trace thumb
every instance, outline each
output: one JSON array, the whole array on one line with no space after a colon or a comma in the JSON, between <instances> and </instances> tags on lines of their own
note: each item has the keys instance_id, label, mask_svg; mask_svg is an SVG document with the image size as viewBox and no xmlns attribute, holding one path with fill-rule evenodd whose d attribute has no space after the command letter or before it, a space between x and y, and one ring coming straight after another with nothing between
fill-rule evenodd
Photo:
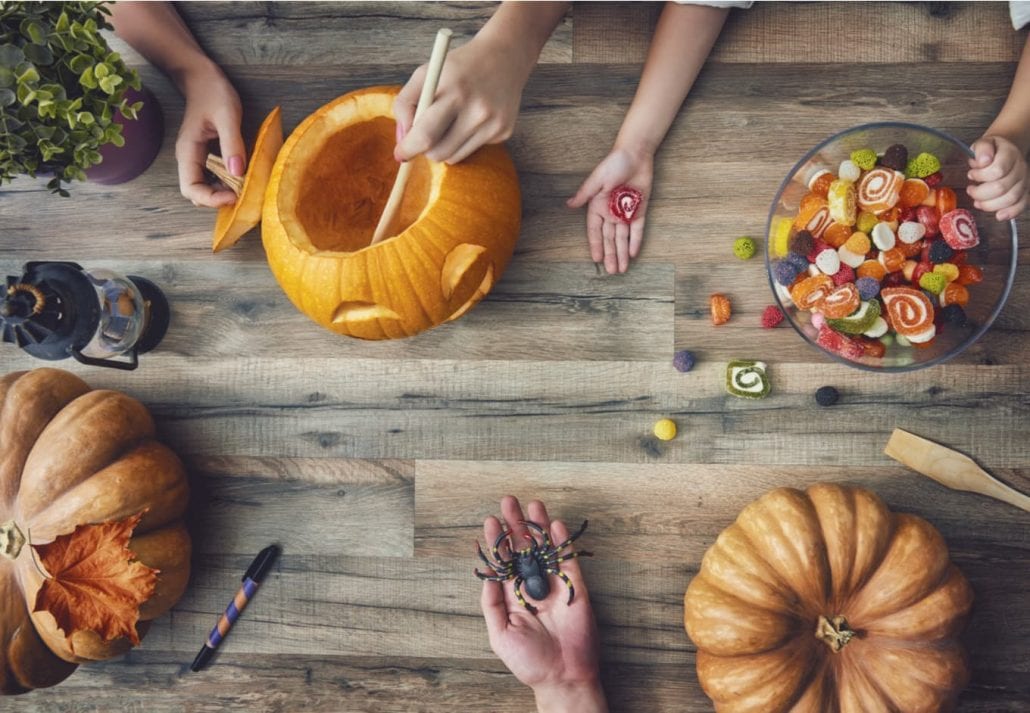
<instances>
[{"instance_id":1,"label":"thumb","mask_svg":"<svg viewBox=\"0 0 1030 713\"><path fill-rule=\"evenodd\" d=\"M400 91L395 99L393 106L393 113L398 126L397 137L399 143L411 128L413 123L417 104L426 75L426 66L422 64L412 75Z\"/></svg>"},{"instance_id":2,"label":"thumb","mask_svg":"<svg viewBox=\"0 0 1030 713\"><path fill-rule=\"evenodd\" d=\"M567 200L566 204L570 208L578 208L584 205L604 188L604 182L600 176L600 171L596 168L583 183L574 196Z\"/></svg>"},{"instance_id":3,"label":"thumb","mask_svg":"<svg viewBox=\"0 0 1030 713\"><path fill-rule=\"evenodd\" d=\"M969 160L971 168L982 168L987 166L993 161L995 154L995 145L993 139L989 137L982 137L972 144L971 148L975 157Z\"/></svg>"},{"instance_id":4,"label":"thumb","mask_svg":"<svg viewBox=\"0 0 1030 713\"><path fill-rule=\"evenodd\" d=\"M233 175L242 177L245 173L246 161L246 148L240 130L240 116L234 112L224 112L214 119L214 123L218 136L221 154L224 162L229 171Z\"/></svg>"}]
</instances>

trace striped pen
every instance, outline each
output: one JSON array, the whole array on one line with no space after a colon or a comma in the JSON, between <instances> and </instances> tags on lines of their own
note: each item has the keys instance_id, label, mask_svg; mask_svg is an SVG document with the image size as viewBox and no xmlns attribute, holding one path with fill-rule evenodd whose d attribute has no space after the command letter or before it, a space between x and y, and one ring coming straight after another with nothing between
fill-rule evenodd
<instances>
[{"instance_id":1,"label":"striped pen","mask_svg":"<svg viewBox=\"0 0 1030 713\"><path fill-rule=\"evenodd\" d=\"M242 578L242 585L209 635L207 640L191 665L191 670L195 672L201 670L209 661L220 644L255 593L280 552L278 546L272 545L262 550L256 557Z\"/></svg>"}]
</instances>

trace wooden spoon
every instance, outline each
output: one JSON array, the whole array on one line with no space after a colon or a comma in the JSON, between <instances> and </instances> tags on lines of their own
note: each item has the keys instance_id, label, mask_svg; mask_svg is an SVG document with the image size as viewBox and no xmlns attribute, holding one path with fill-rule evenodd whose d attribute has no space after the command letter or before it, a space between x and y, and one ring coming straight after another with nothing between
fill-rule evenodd
<instances>
[{"instance_id":1,"label":"wooden spoon","mask_svg":"<svg viewBox=\"0 0 1030 713\"><path fill-rule=\"evenodd\" d=\"M886 455L952 489L985 495L1030 512L1030 498L999 481L982 469L968 456L900 429L896 428L885 448Z\"/></svg>"}]
</instances>

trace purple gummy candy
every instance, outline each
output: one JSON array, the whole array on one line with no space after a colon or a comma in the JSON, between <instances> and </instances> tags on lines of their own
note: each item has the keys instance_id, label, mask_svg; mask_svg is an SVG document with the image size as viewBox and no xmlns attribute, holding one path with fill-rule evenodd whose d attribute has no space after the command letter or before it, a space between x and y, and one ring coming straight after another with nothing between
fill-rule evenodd
<instances>
[{"instance_id":1,"label":"purple gummy candy","mask_svg":"<svg viewBox=\"0 0 1030 713\"><path fill-rule=\"evenodd\" d=\"M796 267L799 273L808 269L809 263L806 255L799 254L791 252L785 258L785 260Z\"/></svg>"},{"instance_id":2,"label":"purple gummy candy","mask_svg":"<svg viewBox=\"0 0 1030 713\"><path fill-rule=\"evenodd\" d=\"M856 280L855 285L862 300L869 300L877 296L880 290L880 284L876 279L869 277L863 277Z\"/></svg>"},{"instance_id":3,"label":"purple gummy candy","mask_svg":"<svg viewBox=\"0 0 1030 713\"><path fill-rule=\"evenodd\" d=\"M793 264L785 260L781 260L776 262L773 266L773 275L775 280L780 284L788 288L792 284L801 271Z\"/></svg>"},{"instance_id":4,"label":"purple gummy candy","mask_svg":"<svg viewBox=\"0 0 1030 713\"><path fill-rule=\"evenodd\" d=\"M695 357L693 353L687 350L675 352L673 360L673 364L676 369L681 372L687 372L691 371L695 364Z\"/></svg>"}]
</instances>

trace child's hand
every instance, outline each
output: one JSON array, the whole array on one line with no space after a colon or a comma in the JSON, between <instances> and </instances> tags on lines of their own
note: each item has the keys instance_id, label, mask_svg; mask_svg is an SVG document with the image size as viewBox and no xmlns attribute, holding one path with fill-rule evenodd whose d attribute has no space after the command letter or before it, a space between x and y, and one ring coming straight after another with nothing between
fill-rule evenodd
<instances>
[{"instance_id":1,"label":"child's hand","mask_svg":"<svg viewBox=\"0 0 1030 713\"><path fill-rule=\"evenodd\" d=\"M575 587L573 603L567 605L567 588L557 576L549 576L550 594L543 602L528 601L537 608L537 615L532 614L516 601L513 579L503 583L484 581L481 602L492 649L517 678L534 690L539 711L576 711L580 713L600 713L608 710L599 680L597 629L587 590L576 558L559 565ZM527 527L519 522L525 520L518 499L507 495L500 503L504 520L512 530L511 540L516 549L526 544ZM556 546L569 537L569 531L561 521L551 522L543 504L534 500L528 507L529 519L547 531ZM502 531L502 524L493 516L484 522L484 535L489 548ZM506 557L510 556L507 545L502 543L501 554Z\"/></svg>"},{"instance_id":2,"label":"child's hand","mask_svg":"<svg viewBox=\"0 0 1030 713\"><path fill-rule=\"evenodd\" d=\"M653 174L653 154L642 152L635 153L616 147L594 170L579 189L575 196L567 201L568 207L577 208L589 202L587 210L587 233L592 260L596 263L604 262L605 269L610 274L627 272L630 259L636 258L639 253L644 231L645 213L650 197ZM629 225L615 217L608 208L611 190L626 185L642 193L641 202Z\"/></svg>"},{"instance_id":3,"label":"child's hand","mask_svg":"<svg viewBox=\"0 0 1030 713\"><path fill-rule=\"evenodd\" d=\"M1003 221L1015 218L1026 208L1028 187L1027 176L1027 163L1025 157L1018 147L1007 139L1000 136L985 136L971 145L976 157L969 160L970 169L968 179L979 184L967 186L967 193L973 199L975 208L988 212L995 212L997 220Z\"/></svg>"},{"instance_id":4,"label":"child's hand","mask_svg":"<svg viewBox=\"0 0 1030 713\"><path fill-rule=\"evenodd\" d=\"M237 198L231 190L210 185L205 180L204 167L208 152L209 140L218 139L223 160L231 174L242 177L245 173L246 151L240 130L241 116L241 105L238 95L229 81L217 66L210 64L202 69L194 71L184 77L181 85L186 99L186 108L175 147L181 194L198 206L217 207L233 204Z\"/></svg>"}]
</instances>

